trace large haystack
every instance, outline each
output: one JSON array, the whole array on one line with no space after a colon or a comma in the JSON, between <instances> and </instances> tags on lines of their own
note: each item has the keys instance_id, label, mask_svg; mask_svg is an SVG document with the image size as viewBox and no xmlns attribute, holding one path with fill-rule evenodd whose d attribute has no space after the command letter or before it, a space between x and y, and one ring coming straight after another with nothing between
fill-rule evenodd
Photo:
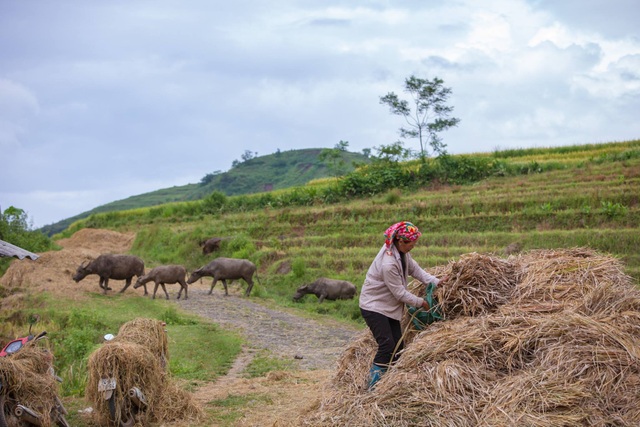
<instances>
[{"instance_id":1,"label":"large haystack","mask_svg":"<svg viewBox=\"0 0 640 427\"><path fill-rule=\"evenodd\" d=\"M425 331L416 331L405 316L406 347L397 364L388 371L372 392L365 389L369 367L375 352L375 343L367 330L342 354L336 375L325 390L321 405L306 421L306 425L395 426L640 426L640 301L640 293L617 260L584 248L559 251L537 251L506 259L470 253L442 270L451 277L451 283L436 292L447 320L432 324ZM414 293L421 295L425 288L413 283Z\"/></svg>"}]
</instances>

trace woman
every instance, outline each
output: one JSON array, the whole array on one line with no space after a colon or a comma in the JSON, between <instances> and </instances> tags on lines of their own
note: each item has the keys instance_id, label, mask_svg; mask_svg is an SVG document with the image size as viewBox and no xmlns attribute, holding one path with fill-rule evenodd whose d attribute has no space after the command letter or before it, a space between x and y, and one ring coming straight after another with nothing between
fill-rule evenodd
<instances>
[{"instance_id":1,"label":"woman","mask_svg":"<svg viewBox=\"0 0 640 427\"><path fill-rule=\"evenodd\" d=\"M405 304L415 307L421 307L428 310L430 305L422 298L410 293L407 289L407 276L410 276L425 284L432 282L437 285L441 280L425 272L409 254L416 244L421 233L416 226L409 222L403 221L390 226L385 232L386 242L373 261L367 273L366 278L359 297L359 305L363 318L370 329L379 346L370 371L369 388L371 389L390 365L396 360L403 345L401 341L401 321Z\"/></svg>"}]
</instances>

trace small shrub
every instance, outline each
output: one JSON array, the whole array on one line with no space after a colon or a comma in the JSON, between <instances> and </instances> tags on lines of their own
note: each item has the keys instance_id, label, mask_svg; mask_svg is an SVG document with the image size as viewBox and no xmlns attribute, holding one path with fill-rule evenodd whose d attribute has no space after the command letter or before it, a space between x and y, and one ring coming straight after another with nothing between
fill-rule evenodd
<instances>
[{"instance_id":1,"label":"small shrub","mask_svg":"<svg viewBox=\"0 0 640 427\"><path fill-rule=\"evenodd\" d=\"M401 194L400 190L395 189L397 190L392 190L387 193L384 198L385 203L392 205L397 204L401 199Z\"/></svg>"},{"instance_id":2,"label":"small shrub","mask_svg":"<svg viewBox=\"0 0 640 427\"><path fill-rule=\"evenodd\" d=\"M554 210L553 206L550 202L546 202L541 206L541 210L546 213L550 213Z\"/></svg>"},{"instance_id":3,"label":"small shrub","mask_svg":"<svg viewBox=\"0 0 640 427\"><path fill-rule=\"evenodd\" d=\"M306 272L306 264L304 259L302 258L295 258L292 262L292 263L291 267L292 271L296 277L300 278L304 277L304 276Z\"/></svg>"},{"instance_id":4,"label":"small shrub","mask_svg":"<svg viewBox=\"0 0 640 427\"><path fill-rule=\"evenodd\" d=\"M229 251L231 251L233 258L241 258L248 259L255 254L257 250L255 245L251 239L246 235L242 234L236 236L231 240L227 246Z\"/></svg>"},{"instance_id":5,"label":"small shrub","mask_svg":"<svg viewBox=\"0 0 640 427\"><path fill-rule=\"evenodd\" d=\"M613 218L625 215L628 209L623 205L619 203L615 203L608 201L602 201L601 203L603 208L604 214L609 218Z\"/></svg>"},{"instance_id":6,"label":"small shrub","mask_svg":"<svg viewBox=\"0 0 640 427\"><path fill-rule=\"evenodd\" d=\"M203 211L207 213L214 213L219 211L226 205L227 201L227 196L223 193L219 191L213 191L210 195L203 199L202 205L203 207Z\"/></svg>"}]
</instances>

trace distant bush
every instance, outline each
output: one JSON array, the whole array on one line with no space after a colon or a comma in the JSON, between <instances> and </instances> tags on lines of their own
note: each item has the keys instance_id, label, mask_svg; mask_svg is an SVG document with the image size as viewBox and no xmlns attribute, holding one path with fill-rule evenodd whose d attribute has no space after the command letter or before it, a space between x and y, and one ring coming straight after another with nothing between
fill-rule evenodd
<instances>
[{"instance_id":1,"label":"distant bush","mask_svg":"<svg viewBox=\"0 0 640 427\"><path fill-rule=\"evenodd\" d=\"M291 266L292 271L296 277L300 278L305 276L306 270L306 263L304 259L298 257L293 260Z\"/></svg>"},{"instance_id":2,"label":"distant bush","mask_svg":"<svg viewBox=\"0 0 640 427\"><path fill-rule=\"evenodd\" d=\"M390 191L385 195L384 199L385 203L390 204L390 205L397 204L401 199L402 194L399 190L395 189Z\"/></svg>"},{"instance_id":3,"label":"distant bush","mask_svg":"<svg viewBox=\"0 0 640 427\"><path fill-rule=\"evenodd\" d=\"M226 247L232 252L232 257L237 258L250 259L256 252L256 247L252 240L246 235L243 234L235 236Z\"/></svg>"},{"instance_id":4,"label":"distant bush","mask_svg":"<svg viewBox=\"0 0 640 427\"><path fill-rule=\"evenodd\" d=\"M603 211L608 218L614 218L619 217L625 215L627 211L626 207L619 203L615 203L608 201L602 201L601 203Z\"/></svg>"},{"instance_id":5,"label":"distant bush","mask_svg":"<svg viewBox=\"0 0 640 427\"><path fill-rule=\"evenodd\" d=\"M224 207L227 202L227 196L220 191L213 191L210 195L203 199L202 205L204 213L214 213L220 211Z\"/></svg>"},{"instance_id":6,"label":"distant bush","mask_svg":"<svg viewBox=\"0 0 640 427\"><path fill-rule=\"evenodd\" d=\"M11 206L0 213L0 239L31 252L44 252L52 249L56 246L51 239L41 232L32 230L29 221L27 213L22 209ZM8 258L0 257L0 276L5 272L12 258Z\"/></svg>"}]
</instances>

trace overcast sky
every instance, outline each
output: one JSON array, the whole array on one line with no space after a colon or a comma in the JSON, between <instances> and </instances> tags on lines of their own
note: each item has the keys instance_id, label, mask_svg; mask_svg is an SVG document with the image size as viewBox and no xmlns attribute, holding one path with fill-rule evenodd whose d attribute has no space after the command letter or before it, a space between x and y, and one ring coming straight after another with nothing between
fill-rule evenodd
<instances>
[{"instance_id":1,"label":"overcast sky","mask_svg":"<svg viewBox=\"0 0 640 427\"><path fill-rule=\"evenodd\" d=\"M203 0L60 0L52 1L0 0L0 209L15 206L24 209L35 228L62 220L109 202L163 188L199 182L206 173L229 170L247 149L260 155L301 148L332 148L341 140L348 141L350 152L397 142L403 121L378 102L380 97L392 91L403 97L404 80L411 75L427 79L438 77L453 91L448 103L460 125L441 134L449 153L489 152L498 149L540 147L632 140L640 137L640 3L636 0L469 0L448 1L250 0L221 1ZM420 149L416 140L407 140L406 147Z\"/></svg>"}]
</instances>

